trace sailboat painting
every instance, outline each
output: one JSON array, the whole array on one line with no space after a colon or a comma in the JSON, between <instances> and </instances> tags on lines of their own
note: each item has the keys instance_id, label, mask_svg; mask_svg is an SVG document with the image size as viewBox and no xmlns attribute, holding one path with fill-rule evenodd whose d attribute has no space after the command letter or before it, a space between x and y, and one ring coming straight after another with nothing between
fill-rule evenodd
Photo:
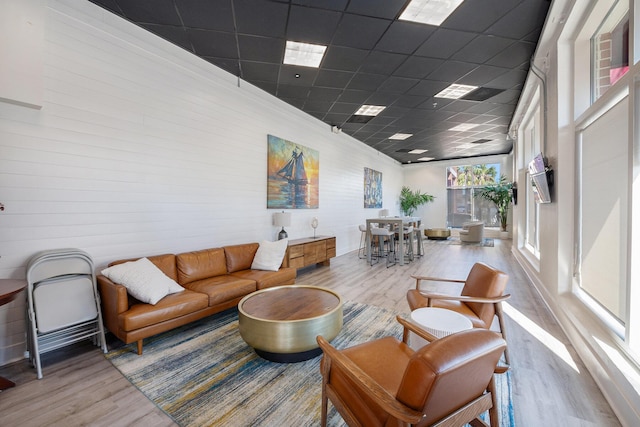
<instances>
[{"instance_id":1,"label":"sailboat painting","mask_svg":"<svg viewBox=\"0 0 640 427\"><path fill-rule=\"evenodd\" d=\"M284 209L314 209L319 207L319 155L318 151L309 148L272 135L268 135L268 163L267 208Z\"/></svg>"}]
</instances>

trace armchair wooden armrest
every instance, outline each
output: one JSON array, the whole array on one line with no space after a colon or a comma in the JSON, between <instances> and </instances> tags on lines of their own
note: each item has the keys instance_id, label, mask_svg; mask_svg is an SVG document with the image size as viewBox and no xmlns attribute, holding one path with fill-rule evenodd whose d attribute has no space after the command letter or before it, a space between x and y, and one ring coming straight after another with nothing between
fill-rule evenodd
<instances>
[{"instance_id":1,"label":"armchair wooden armrest","mask_svg":"<svg viewBox=\"0 0 640 427\"><path fill-rule=\"evenodd\" d=\"M422 419L422 413L414 410L403 405L391 394L376 382L352 361L335 348L325 339L320 334L315 338L323 352L325 360L322 365L323 375L323 382L328 378L332 363L340 367L342 372L362 390L366 392L384 411L401 420L414 425Z\"/></svg>"},{"instance_id":2,"label":"armchair wooden armrest","mask_svg":"<svg viewBox=\"0 0 640 427\"><path fill-rule=\"evenodd\" d=\"M460 284L464 284L465 280L454 279L440 278L425 276L421 276L411 275L412 278L416 279L416 289L418 289L419 291L421 281L429 281L455 283Z\"/></svg>"},{"instance_id":3,"label":"armchair wooden armrest","mask_svg":"<svg viewBox=\"0 0 640 427\"><path fill-rule=\"evenodd\" d=\"M424 291L420 291L420 294L429 300L433 299L457 301L477 303L497 303L502 302L510 298L510 294L502 295L501 296L492 298L488 297L478 297L455 295L447 295L443 294L429 293Z\"/></svg>"},{"instance_id":4,"label":"armchair wooden armrest","mask_svg":"<svg viewBox=\"0 0 640 427\"><path fill-rule=\"evenodd\" d=\"M403 335L403 342L408 343L409 332L412 332L429 342L436 340L438 338L425 330L416 323L410 320L402 318L398 315L396 318L399 323L404 326Z\"/></svg>"}]
</instances>

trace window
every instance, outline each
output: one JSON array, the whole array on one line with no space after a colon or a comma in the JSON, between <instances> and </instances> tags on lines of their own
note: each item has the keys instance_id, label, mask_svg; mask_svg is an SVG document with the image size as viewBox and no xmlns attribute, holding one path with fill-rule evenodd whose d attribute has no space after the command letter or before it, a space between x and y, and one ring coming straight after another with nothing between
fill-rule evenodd
<instances>
[{"instance_id":1,"label":"window","mask_svg":"<svg viewBox=\"0 0 640 427\"><path fill-rule=\"evenodd\" d=\"M500 164L480 164L474 165L451 166L447 168L447 227L462 227L462 223L472 220L482 220L486 226L499 227L500 223L495 205L489 201L475 196L476 189L498 182L500 175Z\"/></svg>"},{"instance_id":2,"label":"window","mask_svg":"<svg viewBox=\"0 0 640 427\"><path fill-rule=\"evenodd\" d=\"M599 98L629 70L629 19L627 2L618 1L611 9L591 40L592 96L592 103Z\"/></svg>"}]
</instances>

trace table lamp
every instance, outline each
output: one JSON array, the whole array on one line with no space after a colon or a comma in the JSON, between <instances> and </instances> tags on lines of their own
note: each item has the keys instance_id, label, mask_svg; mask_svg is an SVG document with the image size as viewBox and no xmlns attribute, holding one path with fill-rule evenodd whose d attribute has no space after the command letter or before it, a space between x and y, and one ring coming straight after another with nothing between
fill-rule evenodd
<instances>
[{"instance_id":1,"label":"table lamp","mask_svg":"<svg viewBox=\"0 0 640 427\"><path fill-rule=\"evenodd\" d=\"M273 224L282 228L278 235L278 240L280 240L288 237L288 235L284 228L285 226L289 226L291 223L291 213L287 213L283 212L274 213L273 220Z\"/></svg>"}]
</instances>

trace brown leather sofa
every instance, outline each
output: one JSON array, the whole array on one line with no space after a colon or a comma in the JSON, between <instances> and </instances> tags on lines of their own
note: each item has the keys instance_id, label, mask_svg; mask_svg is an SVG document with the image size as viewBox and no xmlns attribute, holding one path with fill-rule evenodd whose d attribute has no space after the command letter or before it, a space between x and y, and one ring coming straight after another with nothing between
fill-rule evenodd
<instances>
[{"instance_id":1,"label":"brown leather sofa","mask_svg":"<svg viewBox=\"0 0 640 427\"><path fill-rule=\"evenodd\" d=\"M126 344L137 342L138 354L142 354L143 339L236 306L243 296L258 290L275 286L295 284L296 269L282 267L277 271L252 270L251 266L259 244L249 243L176 254L167 254L147 257L150 261L169 277L185 288L184 291L165 296L155 305L140 302L128 294L125 287L115 283L103 275L96 276L101 299L103 320L107 329ZM112 262L109 266L136 260L126 259Z\"/></svg>"}]
</instances>

